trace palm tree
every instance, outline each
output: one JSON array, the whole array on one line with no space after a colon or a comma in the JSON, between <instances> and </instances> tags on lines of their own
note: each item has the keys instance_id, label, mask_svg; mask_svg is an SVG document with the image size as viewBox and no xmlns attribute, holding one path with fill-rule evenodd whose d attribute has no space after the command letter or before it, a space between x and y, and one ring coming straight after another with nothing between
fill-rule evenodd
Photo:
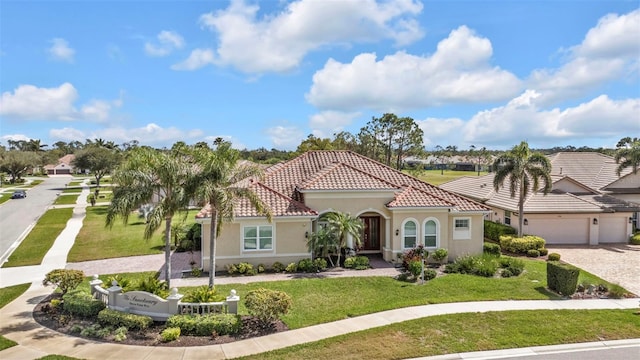
<instances>
[{"instance_id":1,"label":"palm tree","mask_svg":"<svg viewBox=\"0 0 640 360\"><path fill-rule=\"evenodd\" d=\"M171 226L173 217L180 211L185 210L189 201L185 188L190 176L191 167L185 159L170 152L162 152L145 146L131 151L128 158L115 173L113 179L117 186L113 192L113 198L107 211L106 226L111 227L117 217L121 217L126 225L129 215L141 206L152 201L157 201L149 215L144 234L145 239L151 238L154 233L164 222L165 226L165 279L170 289L171 269Z\"/></svg>"},{"instance_id":2,"label":"palm tree","mask_svg":"<svg viewBox=\"0 0 640 360\"><path fill-rule=\"evenodd\" d=\"M617 145L617 149L615 155L615 160L618 165L616 172L619 177L621 173L625 168L631 167L633 174L637 173L640 166L640 138L635 138L625 137L619 141Z\"/></svg>"},{"instance_id":3,"label":"palm tree","mask_svg":"<svg viewBox=\"0 0 640 360\"><path fill-rule=\"evenodd\" d=\"M244 164L238 165L239 152L231 148L231 143L224 141L218 143L213 151L208 148L198 147L193 150L196 172L195 176L191 180L187 190L196 199L208 204L210 211L209 258L209 287L213 288L215 280L216 242L224 223L233 221L235 207L240 199L247 199L259 214L265 215L271 222L271 213L266 205L250 187L242 183L242 180L252 182L248 179L258 178L262 176L262 169L254 165Z\"/></svg>"},{"instance_id":4,"label":"palm tree","mask_svg":"<svg viewBox=\"0 0 640 360\"><path fill-rule=\"evenodd\" d=\"M362 220L356 217L353 217L349 214L338 212L333 212L326 215L326 218L329 224L330 231L333 232L338 241L338 255L337 264L340 265L341 253L341 249L346 248L347 235L351 235L355 246L361 246L361 239L364 226Z\"/></svg>"},{"instance_id":5,"label":"palm tree","mask_svg":"<svg viewBox=\"0 0 640 360\"><path fill-rule=\"evenodd\" d=\"M318 231L312 233L309 237L307 244L309 251L313 253L314 258L327 258L333 268L335 265L330 255L334 253L338 250L338 244L337 239L334 234L325 227L321 227Z\"/></svg>"},{"instance_id":6,"label":"palm tree","mask_svg":"<svg viewBox=\"0 0 640 360\"><path fill-rule=\"evenodd\" d=\"M510 195L513 199L518 191L518 203L519 215L518 236L523 237L524 203L529 191L538 192L541 179L544 183L542 190L545 195L552 190L552 181L550 176L551 168L551 164L548 158L541 153L537 152L531 152L527 142L523 141L518 145L514 146L511 151L507 152L496 159L493 166L496 172L494 178L494 188L497 192L504 184L505 180L509 180Z\"/></svg>"}]
</instances>

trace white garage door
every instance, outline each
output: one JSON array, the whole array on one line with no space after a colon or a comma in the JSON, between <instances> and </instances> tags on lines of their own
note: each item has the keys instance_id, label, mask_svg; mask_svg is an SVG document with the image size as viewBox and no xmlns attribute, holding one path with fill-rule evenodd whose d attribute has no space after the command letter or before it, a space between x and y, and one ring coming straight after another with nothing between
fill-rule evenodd
<instances>
[{"instance_id":1,"label":"white garage door","mask_svg":"<svg viewBox=\"0 0 640 360\"><path fill-rule=\"evenodd\" d=\"M600 218L599 243L623 243L628 241L626 232L627 228L628 218L618 218Z\"/></svg>"},{"instance_id":2,"label":"white garage door","mask_svg":"<svg viewBox=\"0 0 640 360\"><path fill-rule=\"evenodd\" d=\"M536 235L545 239L547 244L588 244L589 240L589 226L588 219L555 219L540 219L530 220L526 233L532 235Z\"/></svg>"}]
</instances>

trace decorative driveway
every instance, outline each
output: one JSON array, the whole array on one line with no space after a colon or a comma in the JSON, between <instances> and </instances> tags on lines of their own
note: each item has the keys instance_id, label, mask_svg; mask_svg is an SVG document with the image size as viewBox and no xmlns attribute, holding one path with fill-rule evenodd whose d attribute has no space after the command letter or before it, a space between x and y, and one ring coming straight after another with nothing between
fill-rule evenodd
<instances>
[{"instance_id":1,"label":"decorative driveway","mask_svg":"<svg viewBox=\"0 0 640 360\"><path fill-rule=\"evenodd\" d=\"M561 254L561 260L570 263L602 278L612 283L617 283L640 297L640 245L620 244L611 244L609 245L587 246L568 246L548 245L549 252L555 252Z\"/></svg>"}]
</instances>

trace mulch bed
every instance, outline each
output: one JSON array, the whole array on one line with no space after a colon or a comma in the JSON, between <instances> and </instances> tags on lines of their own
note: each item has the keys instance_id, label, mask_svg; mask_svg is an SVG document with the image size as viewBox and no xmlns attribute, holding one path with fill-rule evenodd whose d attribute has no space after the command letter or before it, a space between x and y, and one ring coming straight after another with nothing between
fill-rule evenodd
<instances>
[{"instance_id":1,"label":"mulch bed","mask_svg":"<svg viewBox=\"0 0 640 360\"><path fill-rule=\"evenodd\" d=\"M61 299L60 294L54 292L34 307L33 318L40 324L48 328L67 335L94 341L107 342L129 345L148 346L182 347L201 346L221 344L285 331L289 328L281 321L274 322L265 327L256 318L249 316L242 316L242 329L240 333L235 335L211 336L195 336L181 335L178 340L166 343L159 341L159 334L165 328L164 323L158 322L148 329L141 331L129 331L125 340L116 343L112 335L105 338L96 338L84 337L77 333L73 333L71 329L76 325L87 327L93 325L96 321L81 319L65 314L50 306L50 300L55 299Z\"/></svg>"}]
</instances>

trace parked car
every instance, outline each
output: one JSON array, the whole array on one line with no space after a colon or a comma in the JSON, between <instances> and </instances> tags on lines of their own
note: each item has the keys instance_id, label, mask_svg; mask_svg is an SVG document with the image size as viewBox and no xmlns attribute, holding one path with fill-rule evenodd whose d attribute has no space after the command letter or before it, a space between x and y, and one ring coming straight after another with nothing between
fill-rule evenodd
<instances>
[{"instance_id":1,"label":"parked car","mask_svg":"<svg viewBox=\"0 0 640 360\"><path fill-rule=\"evenodd\" d=\"M11 197L11 199L15 199L26 198L27 194L25 190L18 190L14 191Z\"/></svg>"}]
</instances>

